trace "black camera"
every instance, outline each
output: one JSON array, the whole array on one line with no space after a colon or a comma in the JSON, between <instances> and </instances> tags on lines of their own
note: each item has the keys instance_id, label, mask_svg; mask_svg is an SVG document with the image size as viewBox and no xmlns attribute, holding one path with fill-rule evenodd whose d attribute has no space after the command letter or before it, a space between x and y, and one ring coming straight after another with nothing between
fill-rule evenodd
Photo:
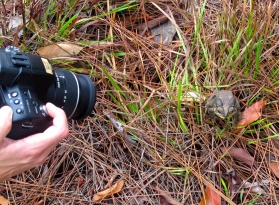
<instances>
[{"instance_id":1,"label":"black camera","mask_svg":"<svg viewBox=\"0 0 279 205\"><path fill-rule=\"evenodd\" d=\"M80 74L76 74L70 71L61 69L53 69L48 60L37 55L29 54L22 52L16 47L12 46L0 49L0 107L7 105L13 109L13 119L12 128L7 137L13 139L20 139L36 133L42 132L52 124L52 119L48 114L45 105L48 101L64 110L68 119L80 120L90 115L94 107L96 99L96 89L94 84L90 78L86 75Z\"/></svg>"}]
</instances>

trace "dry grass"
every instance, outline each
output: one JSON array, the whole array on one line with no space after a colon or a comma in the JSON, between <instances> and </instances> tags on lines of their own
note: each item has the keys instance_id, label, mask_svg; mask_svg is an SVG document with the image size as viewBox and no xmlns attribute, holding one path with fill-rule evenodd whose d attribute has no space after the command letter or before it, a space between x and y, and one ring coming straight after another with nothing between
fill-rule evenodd
<instances>
[{"instance_id":1,"label":"dry grass","mask_svg":"<svg viewBox=\"0 0 279 205\"><path fill-rule=\"evenodd\" d=\"M72 5L73 1L43 1L26 3L25 9L18 6L15 12L20 13L25 12L26 29L22 39L17 38L17 32L5 34L14 38L13 43L25 51L31 52L50 43L59 42L70 42L85 46L81 54L73 62L69 59L53 61L54 65L70 69L81 68L80 72L90 74L98 89L98 97L94 114L82 122L69 122L71 135L60 144L43 165L0 184L0 194L8 198L12 204L93 204L92 195L116 182L120 178L125 179L125 185L120 193L102 200L99 204L145 204L158 204L158 194L153 185L167 191L182 204L199 204L205 186L212 186L223 196L222 203L231 200L236 204L278 204L278 180L268 167L268 157L278 162L278 139L258 140L278 133L278 88L279 1L207 1L203 10L204 1L157 1L153 3L146 1L138 1L137 5L121 12L106 14L108 6L120 6L128 1L100 1L97 6L81 0ZM263 111L263 121L256 125L248 127L253 132L236 135L228 132L218 135L216 129L209 124L204 112L205 102L186 102L181 96L190 91L196 91L208 98L215 87L226 89L231 89L240 101L242 110L253 102L262 99L267 99L269 103ZM176 36L171 45L167 46L154 41L148 30L142 31L134 30L137 26L147 23L147 18L155 19L163 13L159 10L169 11L169 17L173 19L182 37ZM239 181L245 180L251 183L267 180L267 184L261 185L265 192L254 202L257 194L248 189L243 190L242 203L240 193L231 198L227 196L220 179L222 178L230 191L232 175L228 171L233 168ZM245 149L256 159L252 168L240 161L222 156L221 146L233 146ZM82 19L103 14L100 18L95 18L78 26L73 24L68 25L75 30L64 36L57 35L62 26L77 12ZM111 111L125 126L125 132L135 140L132 146L113 126L111 122L105 115L105 111ZM1 24L15 13L9 11L5 20L2 9ZM2 36L0 41L3 46L13 42ZM261 43L260 56L256 53ZM255 144L248 144L252 140L256 140ZM53 5L52 12L46 11Z\"/></svg>"}]
</instances>

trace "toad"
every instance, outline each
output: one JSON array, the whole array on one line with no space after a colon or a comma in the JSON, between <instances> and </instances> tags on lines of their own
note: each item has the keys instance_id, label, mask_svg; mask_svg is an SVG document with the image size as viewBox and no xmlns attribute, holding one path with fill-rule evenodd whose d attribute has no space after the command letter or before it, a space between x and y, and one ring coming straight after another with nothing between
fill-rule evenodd
<instances>
[{"instance_id":1,"label":"toad","mask_svg":"<svg viewBox=\"0 0 279 205\"><path fill-rule=\"evenodd\" d=\"M206 104L206 110L205 110L208 114L213 123L217 124L216 121L216 117L220 117L221 119L226 120L228 119L231 120L232 126L233 127L235 126L240 118L241 114L240 109L240 105L238 101L231 91L223 90L214 90L213 94L210 96Z\"/></svg>"}]
</instances>

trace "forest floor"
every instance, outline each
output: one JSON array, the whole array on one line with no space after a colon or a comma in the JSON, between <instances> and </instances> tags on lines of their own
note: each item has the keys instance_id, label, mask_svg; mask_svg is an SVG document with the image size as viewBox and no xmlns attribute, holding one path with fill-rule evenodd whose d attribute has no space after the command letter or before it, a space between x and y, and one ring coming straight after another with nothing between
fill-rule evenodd
<instances>
[{"instance_id":1,"label":"forest floor","mask_svg":"<svg viewBox=\"0 0 279 205\"><path fill-rule=\"evenodd\" d=\"M156 204L166 205L189 204L209 204L211 200L219 201L211 204L279 204L279 140L279 108L278 104L279 88L279 0L243 1L229 0L217 1L203 0L109 1L66 0L57 1L51 0L16 2L3 0L0 4L0 46L15 45L23 51L48 57L53 66L89 75L97 86L97 100L92 115L81 121L69 120L70 135L58 145L43 165L14 177L0 184L0 195L9 200L11 204L122 204L133 205ZM240 103L241 112L256 102L267 102L259 111L259 117L236 132L231 129L222 131L212 123L205 111L206 102L215 89L230 90Z\"/></svg>"}]
</instances>

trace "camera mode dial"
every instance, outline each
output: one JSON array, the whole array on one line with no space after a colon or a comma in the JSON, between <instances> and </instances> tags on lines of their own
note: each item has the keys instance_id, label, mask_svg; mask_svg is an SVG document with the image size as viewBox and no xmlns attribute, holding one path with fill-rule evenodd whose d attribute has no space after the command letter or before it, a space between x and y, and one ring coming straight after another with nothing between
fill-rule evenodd
<instances>
[{"instance_id":1,"label":"camera mode dial","mask_svg":"<svg viewBox=\"0 0 279 205\"><path fill-rule=\"evenodd\" d=\"M39 108L41 112L44 117L48 116L48 113L45 105L40 105Z\"/></svg>"}]
</instances>

